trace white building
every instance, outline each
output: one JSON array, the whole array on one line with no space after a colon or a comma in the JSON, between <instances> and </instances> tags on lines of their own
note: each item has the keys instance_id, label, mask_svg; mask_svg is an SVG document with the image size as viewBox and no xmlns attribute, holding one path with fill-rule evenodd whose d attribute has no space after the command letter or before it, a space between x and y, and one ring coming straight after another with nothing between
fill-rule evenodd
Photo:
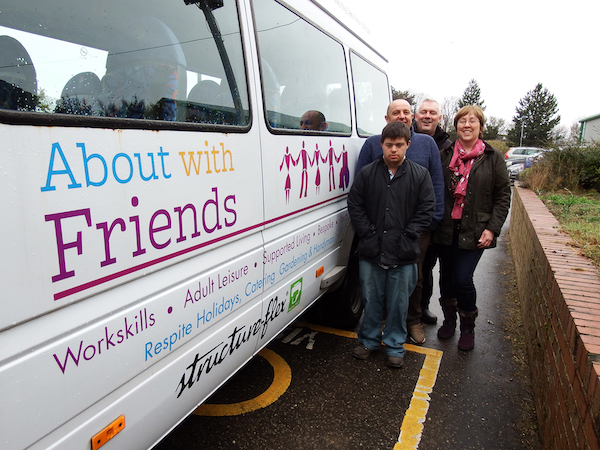
<instances>
[{"instance_id":1,"label":"white building","mask_svg":"<svg viewBox=\"0 0 600 450\"><path fill-rule=\"evenodd\" d=\"M593 116L580 120L581 126L580 143L590 143L600 141L600 114Z\"/></svg>"}]
</instances>

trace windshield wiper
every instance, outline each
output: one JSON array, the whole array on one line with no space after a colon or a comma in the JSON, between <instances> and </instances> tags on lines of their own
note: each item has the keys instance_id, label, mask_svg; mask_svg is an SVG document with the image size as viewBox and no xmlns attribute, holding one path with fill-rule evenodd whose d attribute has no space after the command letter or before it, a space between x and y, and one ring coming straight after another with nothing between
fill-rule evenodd
<instances>
[{"instance_id":1,"label":"windshield wiper","mask_svg":"<svg viewBox=\"0 0 600 450\"><path fill-rule=\"evenodd\" d=\"M222 62L236 112L236 119L237 123L241 123L242 106L239 91L231 63L224 44L223 38L212 10L218 9L223 6L223 0L183 0L186 5L194 4L203 11L219 53Z\"/></svg>"}]
</instances>

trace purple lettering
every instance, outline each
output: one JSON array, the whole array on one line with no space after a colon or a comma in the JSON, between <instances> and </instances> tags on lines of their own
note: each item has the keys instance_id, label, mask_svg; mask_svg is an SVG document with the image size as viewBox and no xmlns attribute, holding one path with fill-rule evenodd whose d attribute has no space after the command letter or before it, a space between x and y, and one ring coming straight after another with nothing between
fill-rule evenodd
<instances>
[{"instance_id":1,"label":"purple lettering","mask_svg":"<svg viewBox=\"0 0 600 450\"><path fill-rule=\"evenodd\" d=\"M131 332L131 330L133 326L133 324L132 324L128 326L127 322L127 318L124 319L125 324L126 336L125 334L126 339L128 339L130 334L133 338L134 334L134 333Z\"/></svg>"},{"instance_id":2,"label":"purple lettering","mask_svg":"<svg viewBox=\"0 0 600 450\"><path fill-rule=\"evenodd\" d=\"M183 213L188 209L192 210L194 229L194 233L190 236L193 238L200 236L201 233L198 231L197 216L196 207L192 204L188 204L183 208L177 207L173 210L178 213L179 221L179 236L176 242L181 242L187 240L183 233Z\"/></svg>"},{"instance_id":3,"label":"purple lettering","mask_svg":"<svg viewBox=\"0 0 600 450\"><path fill-rule=\"evenodd\" d=\"M76 241L64 243L62 229L62 219L76 217L81 215L85 217L88 227L91 226L91 215L89 207L88 209L84 209L54 214L45 215L45 221L54 221L57 246L57 251L59 263L59 274L52 277L52 282L55 282L74 276L76 271L66 271L65 251L70 248L76 248L78 256L83 253L82 232L78 230Z\"/></svg>"},{"instance_id":4,"label":"purple lettering","mask_svg":"<svg viewBox=\"0 0 600 450\"><path fill-rule=\"evenodd\" d=\"M207 233L211 233L218 229L221 229L222 227L219 220L218 194L218 189L214 186L211 191L215 193L215 199L210 199L206 201L203 207L203 211L202 215L203 223L204 228ZM213 228L208 228L206 218L206 212L209 205L214 205L216 222Z\"/></svg>"},{"instance_id":5,"label":"purple lettering","mask_svg":"<svg viewBox=\"0 0 600 450\"><path fill-rule=\"evenodd\" d=\"M63 374L65 373L66 368L69 357L69 355L74 362L76 366L78 366L82 350L83 342L84 341L80 341L80 344L78 352L77 357L73 354L70 348L71 347L67 347L67 352L65 356L64 363L62 365L56 354L53 355Z\"/></svg>"},{"instance_id":6,"label":"purple lettering","mask_svg":"<svg viewBox=\"0 0 600 450\"><path fill-rule=\"evenodd\" d=\"M91 359L95 356L96 351L96 347L93 345L89 345L84 351L83 355L85 360L89 361ZM91 348L93 350L92 353L92 355L88 357L86 354L87 354L87 350Z\"/></svg>"},{"instance_id":7,"label":"purple lettering","mask_svg":"<svg viewBox=\"0 0 600 450\"><path fill-rule=\"evenodd\" d=\"M152 216L149 227L149 235L153 247L160 249L167 247L171 241L170 237L165 243L161 244L157 243L153 235L158 232L167 230L171 228L171 218L169 214L166 210L162 209L155 212ZM165 216L167 221L166 225L155 227L154 223L159 215Z\"/></svg>"},{"instance_id":8,"label":"purple lettering","mask_svg":"<svg viewBox=\"0 0 600 450\"><path fill-rule=\"evenodd\" d=\"M109 328L105 327L106 345L108 351L109 347L109 344L114 347L115 345L112 341L112 339L114 335L114 333L111 333L109 337L108 333L108 329Z\"/></svg>"},{"instance_id":9,"label":"purple lettering","mask_svg":"<svg viewBox=\"0 0 600 450\"><path fill-rule=\"evenodd\" d=\"M137 249L133 253L133 257L135 257L146 253L146 250L141 247L141 234L140 230L139 215L129 217L129 221L135 224L136 241ZM131 200L132 207L137 207L139 202L138 198L134 196Z\"/></svg>"},{"instance_id":10,"label":"purple lettering","mask_svg":"<svg viewBox=\"0 0 600 450\"><path fill-rule=\"evenodd\" d=\"M154 249L161 250L181 244L174 252L186 252L183 242L200 237L202 228L207 233L213 233L226 227L232 227L237 224L236 195L220 195L218 187L212 187L210 196L201 204L188 203L183 206L174 206L172 210L160 209L148 215L136 214L99 221L92 221L91 208L68 211L45 215L46 222L54 222L57 248L58 272L52 278L53 283L76 276L76 271L70 267L83 258L75 259L75 254L68 253L69 249L77 249L77 255L83 255L84 243L84 232L88 259L90 240L103 240L99 242L94 242L95 246L104 245L104 256L98 261L85 261L87 266L92 263L98 264L102 268L118 264L126 267L130 262L123 259L147 255L145 240L147 238ZM88 227L94 227L99 233L88 232L83 225L77 227L78 223L65 221L82 215ZM130 201L133 208L137 208L139 204L139 197L133 196ZM176 214L175 219L179 221L178 228L173 223L172 214ZM56 300L64 297L55 295ZM74 259L66 261L69 255ZM200 205L202 205L202 212L200 218ZM127 222L133 225L127 228Z\"/></svg>"},{"instance_id":11,"label":"purple lettering","mask_svg":"<svg viewBox=\"0 0 600 450\"><path fill-rule=\"evenodd\" d=\"M111 258L110 253L110 245L109 243L110 237L116 225L120 225L122 233L126 228L125 222L120 218L113 221L109 228L107 222L100 223L96 224L96 228L103 230L105 254L105 260L100 263L100 266L103 267L111 264L116 263L116 258Z\"/></svg>"},{"instance_id":12,"label":"purple lettering","mask_svg":"<svg viewBox=\"0 0 600 450\"><path fill-rule=\"evenodd\" d=\"M236 223L237 219L237 214L235 210L228 207L228 203L231 199L235 205L236 201L235 195L231 195L226 197L224 203L224 207L225 211L232 214L233 215L233 219L230 223L227 219L225 219L225 223L226 227L230 227L234 225Z\"/></svg>"}]
</instances>

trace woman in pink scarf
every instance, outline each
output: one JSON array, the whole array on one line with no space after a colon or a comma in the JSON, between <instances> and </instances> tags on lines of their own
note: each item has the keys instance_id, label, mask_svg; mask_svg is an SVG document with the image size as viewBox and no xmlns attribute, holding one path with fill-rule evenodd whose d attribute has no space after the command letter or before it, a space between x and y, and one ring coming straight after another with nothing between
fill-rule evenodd
<instances>
[{"instance_id":1,"label":"woman in pink scarf","mask_svg":"<svg viewBox=\"0 0 600 450\"><path fill-rule=\"evenodd\" d=\"M493 248L507 215L510 204L510 182L503 155L481 139L485 121L483 111L478 106L470 105L460 108L453 121L459 137L451 147L440 152L445 182L445 214L433 237L440 260L440 301L444 315L443 325L438 331L438 338L449 339L454 335L457 322L457 313L460 318L460 336L457 347L462 350L474 349L474 326L478 313L473 275L484 249Z\"/></svg>"}]
</instances>

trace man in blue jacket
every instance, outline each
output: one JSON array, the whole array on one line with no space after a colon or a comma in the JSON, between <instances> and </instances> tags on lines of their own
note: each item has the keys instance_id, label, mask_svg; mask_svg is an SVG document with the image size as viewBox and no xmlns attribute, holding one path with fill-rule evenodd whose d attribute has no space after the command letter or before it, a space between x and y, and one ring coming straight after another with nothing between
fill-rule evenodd
<instances>
[{"instance_id":1,"label":"man in blue jacket","mask_svg":"<svg viewBox=\"0 0 600 450\"><path fill-rule=\"evenodd\" d=\"M444 181L439 150L433 138L426 134L415 133L411 128L413 117L410 104L405 99L396 99L389 105L385 119L388 124L395 121L403 122L411 131L410 145L406 153L406 158L424 167L430 174L436 199L435 212L431 221L421 234L419 241L420 254L418 262L418 280L415 289L410 298L407 322L410 339L415 344L421 345L426 341L421 320L422 313L421 308L421 301L423 282L423 261L431 238L431 234L443 217L444 211ZM359 157L356 170L358 174L363 167L378 158L382 153L382 148L380 142L380 134L368 138L363 145Z\"/></svg>"},{"instance_id":2,"label":"man in blue jacket","mask_svg":"<svg viewBox=\"0 0 600 450\"><path fill-rule=\"evenodd\" d=\"M431 222L435 205L435 197L430 175L426 169L405 157L411 142L410 129L402 122L394 121L384 127L380 140L383 155L362 169L356 177L348 196L348 209L353 226L358 236L359 276L364 306L364 316L358 332L359 345L351 352L355 358L365 359L384 342L386 350L388 366L394 368L403 367L404 346L407 336L407 322L408 300L416 285L418 276L417 263L419 252L419 237ZM387 315L383 332L384 307Z\"/></svg>"}]
</instances>

